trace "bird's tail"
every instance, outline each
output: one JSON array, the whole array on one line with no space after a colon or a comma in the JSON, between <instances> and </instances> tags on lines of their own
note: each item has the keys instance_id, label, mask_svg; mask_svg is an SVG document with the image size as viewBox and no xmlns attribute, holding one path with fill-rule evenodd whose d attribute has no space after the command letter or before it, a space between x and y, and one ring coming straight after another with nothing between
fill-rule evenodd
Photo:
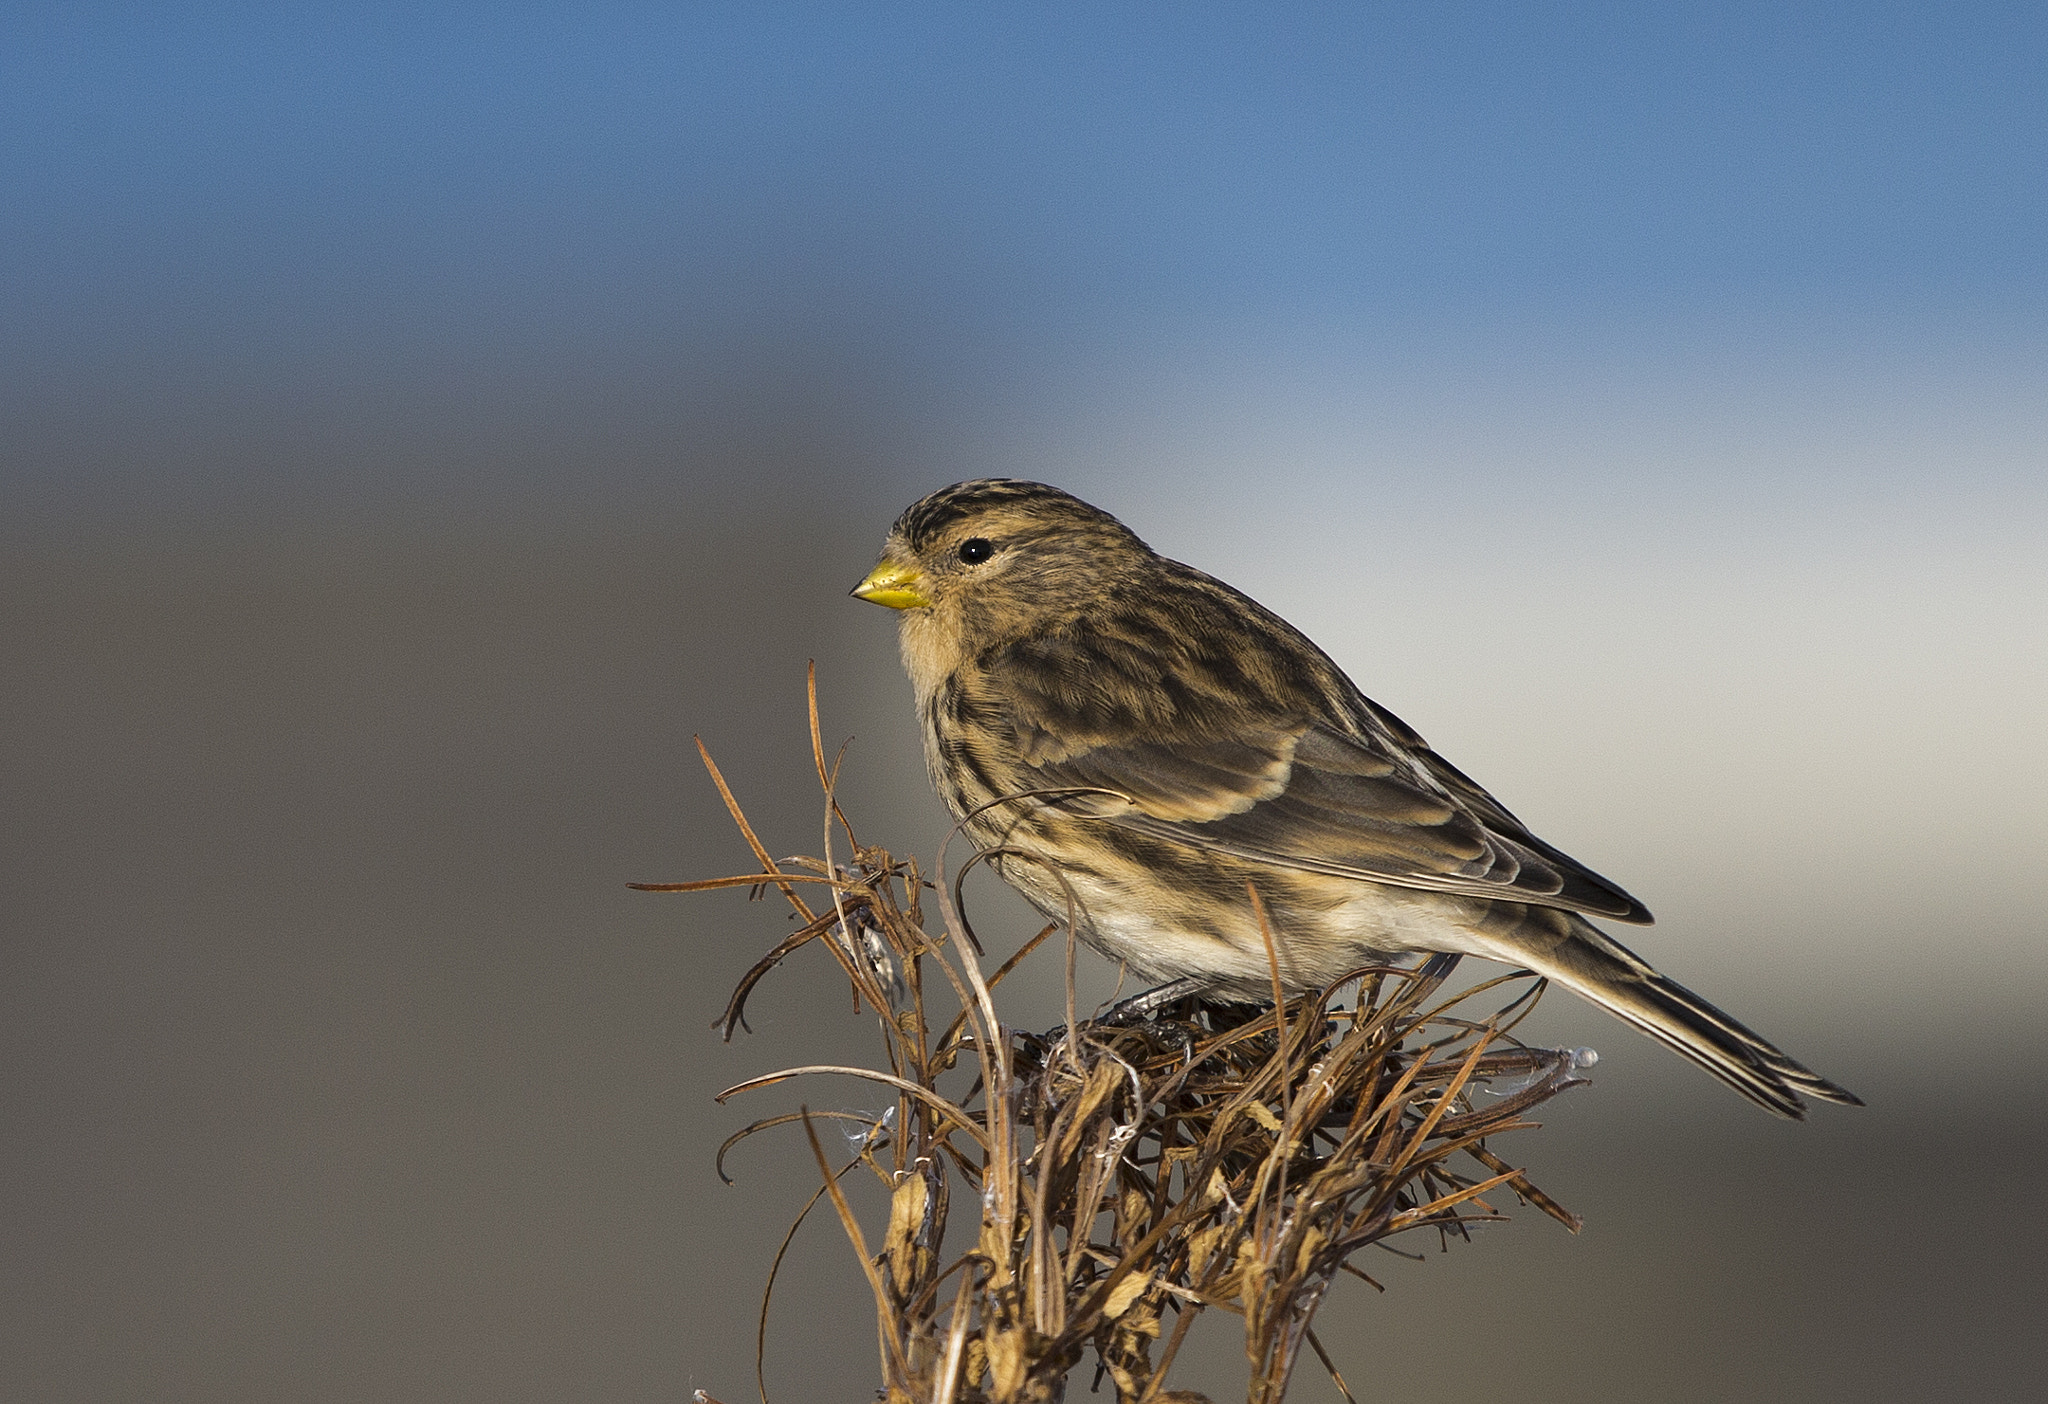
<instances>
[{"instance_id":1,"label":"bird's tail","mask_svg":"<svg viewBox=\"0 0 2048 1404\"><path fill-rule=\"evenodd\" d=\"M1800 1094L1846 1105L1863 1105L1859 1098L1790 1058L1775 1046L1690 991L1658 973L1639 957L1574 913L1544 908L1506 908L1504 903L1486 924L1499 942L1498 959L1522 965L1583 996L1692 1061L1765 1109L1787 1118L1803 1119L1805 1107Z\"/></svg>"}]
</instances>

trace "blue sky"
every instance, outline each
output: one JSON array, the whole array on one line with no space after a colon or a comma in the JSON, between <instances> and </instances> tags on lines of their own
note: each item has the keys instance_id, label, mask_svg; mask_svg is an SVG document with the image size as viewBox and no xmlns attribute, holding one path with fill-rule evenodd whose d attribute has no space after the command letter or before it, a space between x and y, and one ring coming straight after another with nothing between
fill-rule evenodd
<instances>
[{"instance_id":1,"label":"blue sky","mask_svg":"<svg viewBox=\"0 0 2048 1404\"><path fill-rule=\"evenodd\" d=\"M2023 326L2048 300L2048 17L2034 5L939 6L749 4L549 10L274 7L179 17L125 7L14 18L0 41L0 339L13 359L166 338L168 350L236 343L278 349L425 337L449 350L632 327L791 297L916 307L986 335L1063 336L1110 327L1401 320L1743 314Z\"/></svg>"}]
</instances>

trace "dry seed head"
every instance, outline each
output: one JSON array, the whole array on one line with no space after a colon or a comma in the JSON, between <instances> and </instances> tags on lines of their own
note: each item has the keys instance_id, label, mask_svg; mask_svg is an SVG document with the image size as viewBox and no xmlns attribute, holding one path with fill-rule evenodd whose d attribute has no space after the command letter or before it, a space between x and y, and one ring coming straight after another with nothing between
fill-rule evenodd
<instances>
[{"instance_id":1,"label":"dry seed head","mask_svg":"<svg viewBox=\"0 0 2048 1404\"><path fill-rule=\"evenodd\" d=\"M886 1059L870 1076L888 1080L908 1111L847 1148L887 1191L887 1225L871 1265L881 1332L884 1398L942 1404L1027 1404L1061 1398L1067 1372L1091 1350L1126 1404L1159 1387L1194 1316L1212 1307L1243 1316L1254 1401L1279 1402L1317 1307L1349 1255L1416 1225L1456 1236L1484 1190L1509 1189L1571 1226L1576 1223L1486 1147L1485 1137L1528 1126L1521 1114L1577 1082L1571 1053L1518 1046L1440 990L1456 959L1365 971L1352 1008L1337 1008L1329 991L1275 1011L1182 1003L1139 1025L1084 1021L1045 1039L1003 1028L992 997L1006 974L1053 931L1049 927L989 976L964 959L978 945L941 866L935 887L946 928L936 937L922 929L919 870L858 842L836 803L827 809L857 855L849 867L811 859L774 864L713 768L714 778L762 867L743 878L784 893L805 925L748 973L721 1024L734 1029L748 992L793 951L818 938L880 1017ZM944 1255L949 1180L957 1176L980 1211L965 1254ZM1193 1404L1201 1394L1160 1389L1153 1404ZM812 906L797 887L822 884L828 900ZM1472 1090L1497 1079L1504 1095L1474 1100ZM834 773L814 746L820 778Z\"/></svg>"}]
</instances>

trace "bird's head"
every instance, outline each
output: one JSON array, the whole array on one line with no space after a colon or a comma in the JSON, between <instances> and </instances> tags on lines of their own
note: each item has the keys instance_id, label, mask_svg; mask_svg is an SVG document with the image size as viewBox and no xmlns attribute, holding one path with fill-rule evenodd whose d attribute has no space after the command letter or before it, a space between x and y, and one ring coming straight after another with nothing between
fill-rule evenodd
<instances>
[{"instance_id":1,"label":"bird's head","mask_svg":"<svg viewBox=\"0 0 2048 1404\"><path fill-rule=\"evenodd\" d=\"M1084 612L1116 584L1154 559L1150 550L1115 518L1054 487L1023 480L983 479L953 484L907 508L888 535L880 561L852 592L855 597L904 612L905 629L938 627L988 645L1033 633L1064 617Z\"/></svg>"}]
</instances>

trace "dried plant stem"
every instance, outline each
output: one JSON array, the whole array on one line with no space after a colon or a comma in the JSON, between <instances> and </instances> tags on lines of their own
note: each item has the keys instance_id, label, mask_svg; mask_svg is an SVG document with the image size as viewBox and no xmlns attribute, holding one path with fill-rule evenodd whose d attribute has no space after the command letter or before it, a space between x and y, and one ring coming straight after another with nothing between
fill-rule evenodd
<instances>
[{"instance_id":1,"label":"dried plant stem","mask_svg":"<svg viewBox=\"0 0 2048 1404\"><path fill-rule=\"evenodd\" d=\"M1073 921L1065 923L1067 1025L1042 1037L1004 1026L994 989L1057 928L1044 928L989 977L943 860L929 885L914 865L858 841L835 796L839 762L827 765L811 678L811 753L825 798L824 857L773 861L701 742L704 763L759 867L741 877L649 886L662 892L773 885L804 923L747 972L719 1023L729 1039L756 984L793 951L823 935L860 1002L878 1010L887 1066L809 1065L760 1074L724 1091L720 1100L821 1073L859 1077L895 1093L896 1111L879 1119L804 1110L760 1119L730 1137L718 1156L757 1132L801 1121L828 1197L860 1261L876 1304L884 1395L891 1404L1048 1404L1063 1397L1068 1371L1091 1354L1122 1404L1194 1398L1165 1384L1195 1318L1210 1307L1243 1319L1252 1404L1279 1404L1305 1344L1349 1398L1352 1394L1310 1324L1340 1271L1371 1280L1349 1258L1419 1226L1457 1233L1474 1218L1499 1218L1482 1196L1504 1188L1575 1230L1579 1223L1486 1145L1489 1138L1531 1126L1523 1114L1579 1081L1569 1052L1523 1046L1509 1033L1540 992L1540 982L1473 1018L1461 1014L1504 985L1500 978L1438 1000L1457 957L1435 957L1416 968L1365 966L1323 991L1291 997L1260 893L1251 891L1273 983L1273 1006L1258 1011L1185 999L1138 1023L1081 1020L1073 992ZM877 1249L840 1181L857 1164L871 1171L890 1207ZM871 1127L854 1161L834 1172L813 1123L819 1116L866 1121ZM952 1184L969 1190L978 1209L965 1242L946 1245ZM815 912L797 890L798 882L823 882L833 905ZM927 934L919 918L924 892L937 893L939 935ZM1038 862L1034 855L1006 849L977 861ZM853 849L843 866L833 849L835 826Z\"/></svg>"}]
</instances>

